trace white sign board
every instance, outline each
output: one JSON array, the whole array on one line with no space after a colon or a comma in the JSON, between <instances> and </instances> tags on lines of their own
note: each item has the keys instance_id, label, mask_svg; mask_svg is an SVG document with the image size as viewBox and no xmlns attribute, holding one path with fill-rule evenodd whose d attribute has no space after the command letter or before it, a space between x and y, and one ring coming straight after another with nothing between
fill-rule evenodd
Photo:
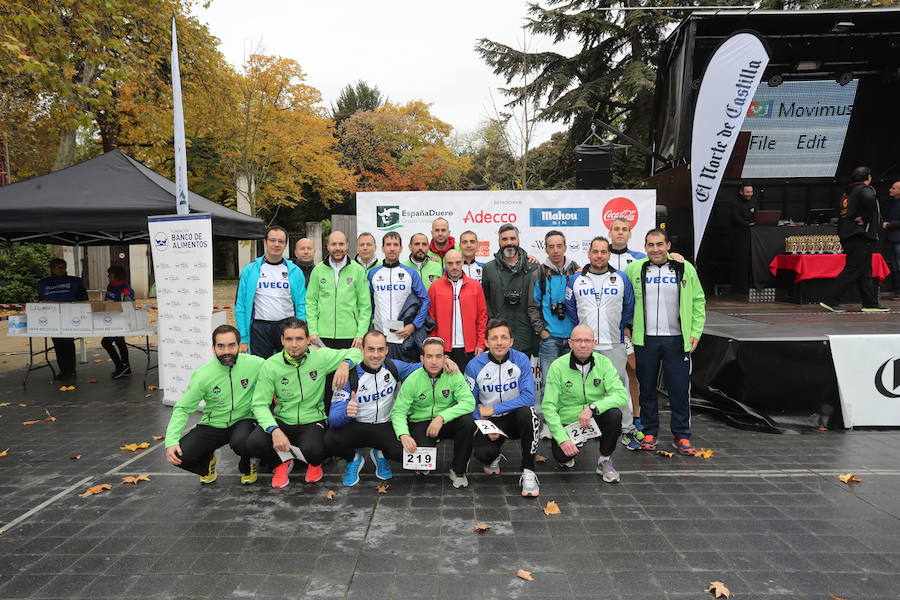
<instances>
[{"instance_id":1,"label":"white sign board","mask_svg":"<svg viewBox=\"0 0 900 600\"><path fill-rule=\"evenodd\" d=\"M631 223L633 232L631 249L642 250L644 234L656 225L656 190L560 190L555 191L451 191L429 192L361 192L357 194L357 232L367 231L375 235L379 249L382 235L388 231L398 231L406 248L413 233L424 233L430 237L432 221L441 216L449 222L452 237L458 241L462 231L471 230L478 234L479 246L477 260L487 263L498 249L498 228L508 222L520 229L520 247L541 260L545 258L544 235L551 230L559 230L565 234L569 248L568 258L584 265L591 239L599 235L607 237L611 220L624 217ZM404 252L401 260L408 260L408 252Z\"/></svg>"},{"instance_id":2,"label":"white sign board","mask_svg":"<svg viewBox=\"0 0 900 600\"><path fill-rule=\"evenodd\" d=\"M212 239L210 214L181 215L148 217L149 235L152 241L152 251L157 289L160 381L160 386L164 391L163 404L173 405L180 399L189 382L192 372L212 358L211 342L213 299L212 270Z\"/></svg>"},{"instance_id":3,"label":"white sign board","mask_svg":"<svg viewBox=\"0 0 900 600\"><path fill-rule=\"evenodd\" d=\"M829 339L839 390L844 426L848 428L856 426L900 426L900 335L831 335Z\"/></svg>"}]
</instances>

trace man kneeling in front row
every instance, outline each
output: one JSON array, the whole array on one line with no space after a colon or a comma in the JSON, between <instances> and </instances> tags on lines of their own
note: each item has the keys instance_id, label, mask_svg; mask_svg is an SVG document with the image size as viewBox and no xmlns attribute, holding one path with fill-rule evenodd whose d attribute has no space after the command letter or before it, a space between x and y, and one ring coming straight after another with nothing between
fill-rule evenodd
<instances>
[{"instance_id":1,"label":"man kneeling in front row","mask_svg":"<svg viewBox=\"0 0 900 600\"><path fill-rule=\"evenodd\" d=\"M435 447L438 439L454 439L453 459L449 477L454 488L463 488L468 486L466 471L472 452L475 424L472 416L475 406L474 398L462 374L458 372L452 375L444 372L445 360L445 346L442 338L430 337L423 342L421 359L424 366L410 375L402 385L391 415L394 430L405 451L414 452L420 446Z\"/></svg>"},{"instance_id":2,"label":"man kneeling in front row","mask_svg":"<svg viewBox=\"0 0 900 600\"><path fill-rule=\"evenodd\" d=\"M571 352L554 361L548 371L542 404L544 415L552 436L551 450L554 457L563 467L570 468L575 466L575 457L580 451L580 447L586 439L583 435L584 430L599 429L599 457L596 471L608 483L618 482L620 478L611 459L620 431L622 415L620 408L625 406L628 401L627 393L616 369L606 357L592 350L597 342L591 328L578 324L572 331L569 341ZM581 443L573 441L574 434Z\"/></svg>"},{"instance_id":3,"label":"man kneeling in front row","mask_svg":"<svg viewBox=\"0 0 900 600\"><path fill-rule=\"evenodd\" d=\"M240 458L241 484L253 484L257 478L256 467L246 449L246 441L256 425L251 413L251 403L259 370L264 361L261 357L239 353L240 335L237 329L229 325L220 325L212 333L214 358L193 373L189 384L182 397L175 406L167 428L165 440L167 461L172 464L200 476L200 481L205 484L212 483L217 477L215 451L227 443ZM182 432L191 415L197 410L202 399L205 403L199 424L181 438Z\"/></svg>"}]
</instances>

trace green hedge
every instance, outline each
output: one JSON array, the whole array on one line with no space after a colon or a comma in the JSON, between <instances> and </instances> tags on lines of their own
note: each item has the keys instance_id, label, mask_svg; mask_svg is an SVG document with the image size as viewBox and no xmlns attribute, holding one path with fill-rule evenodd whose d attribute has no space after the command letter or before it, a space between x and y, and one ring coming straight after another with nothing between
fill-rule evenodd
<instances>
[{"instance_id":1,"label":"green hedge","mask_svg":"<svg viewBox=\"0 0 900 600\"><path fill-rule=\"evenodd\" d=\"M0 303L20 303L37 301L37 283L39 279L49 276L49 262L53 257L47 245L43 244L17 243L0 243Z\"/></svg>"}]
</instances>

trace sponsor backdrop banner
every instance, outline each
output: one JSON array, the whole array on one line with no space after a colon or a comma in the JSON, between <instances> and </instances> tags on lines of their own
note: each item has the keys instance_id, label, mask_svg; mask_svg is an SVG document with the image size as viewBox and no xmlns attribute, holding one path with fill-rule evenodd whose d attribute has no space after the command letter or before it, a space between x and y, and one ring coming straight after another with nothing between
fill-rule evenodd
<instances>
[{"instance_id":1,"label":"sponsor backdrop banner","mask_svg":"<svg viewBox=\"0 0 900 600\"><path fill-rule=\"evenodd\" d=\"M213 301L212 270L212 242L211 219L209 214L148 217L157 293L158 315L158 338L160 385L164 391L163 404L173 405L181 398L194 370L212 358L211 342Z\"/></svg>"},{"instance_id":2,"label":"sponsor backdrop banner","mask_svg":"<svg viewBox=\"0 0 900 600\"><path fill-rule=\"evenodd\" d=\"M838 383L844 426L848 428L856 426L900 426L900 335L831 335L829 340Z\"/></svg>"},{"instance_id":3,"label":"sponsor backdrop banner","mask_svg":"<svg viewBox=\"0 0 900 600\"><path fill-rule=\"evenodd\" d=\"M692 199L694 232L694 258L697 255L713 204L730 157L757 88L769 60L768 54L760 39L752 33L738 33L725 40L716 51L706 68L698 94L694 113L691 152Z\"/></svg>"},{"instance_id":4,"label":"sponsor backdrop banner","mask_svg":"<svg viewBox=\"0 0 900 600\"><path fill-rule=\"evenodd\" d=\"M600 235L608 237L609 224L614 218L623 217L632 224L633 236L629 248L642 251L644 234L655 226L656 190L561 190L557 191L457 191L435 192L361 192L357 194L357 232L372 232L380 249L382 235L388 231L398 231L406 249L410 236L420 232L430 236L432 221L439 217L448 219L452 235L458 242L460 233L467 230L475 231L479 240L478 260L486 263L498 249L498 228L506 222L519 227L521 247L541 260L545 259L544 236L550 230L557 229L565 234L569 247L567 257L584 265L591 238ZM404 249L403 261L408 259L408 250Z\"/></svg>"}]
</instances>

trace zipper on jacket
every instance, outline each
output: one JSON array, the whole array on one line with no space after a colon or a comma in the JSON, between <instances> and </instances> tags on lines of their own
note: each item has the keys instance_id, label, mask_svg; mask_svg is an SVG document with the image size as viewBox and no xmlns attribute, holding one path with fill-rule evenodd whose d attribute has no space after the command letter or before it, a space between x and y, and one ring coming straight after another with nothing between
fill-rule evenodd
<instances>
[{"instance_id":1,"label":"zipper on jacket","mask_svg":"<svg viewBox=\"0 0 900 600\"><path fill-rule=\"evenodd\" d=\"M431 378L432 390L432 400L431 419L435 418L434 412L435 406L435 387L437 382L437 378Z\"/></svg>"},{"instance_id":2,"label":"zipper on jacket","mask_svg":"<svg viewBox=\"0 0 900 600\"><path fill-rule=\"evenodd\" d=\"M380 369L379 372L373 376L375 383L375 398L376 408L375 423L378 423L378 412L380 397L378 390L378 375L380 375Z\"/></svg>"},{"instance_id":3,"label":"zipper on jacket","mask_svg":"<svg viewBox=\"0 0 900 600\"><path fill-rule=\"evenodd\" d=\"M301 397L297 407L297 424L300 424L300 415L301 405L305 397L303 391L302 380L300 376L300 370L298 364L295 368L300 389L301 393Z\"/></svg>"},{"instance_id":4,"label":"zipper on jacket","mask_svg":"<svg viewBox=\"0 0 900 600\"><path fill-rule=\"evenodd\" d=\"M229 413L228 426L232 424L233 413L234 407L234 390L232 376L232 371L233 367L229 367L229 372L228 376L229 380L231 395L231 409Z\"/></svg>"}]
</instances>

